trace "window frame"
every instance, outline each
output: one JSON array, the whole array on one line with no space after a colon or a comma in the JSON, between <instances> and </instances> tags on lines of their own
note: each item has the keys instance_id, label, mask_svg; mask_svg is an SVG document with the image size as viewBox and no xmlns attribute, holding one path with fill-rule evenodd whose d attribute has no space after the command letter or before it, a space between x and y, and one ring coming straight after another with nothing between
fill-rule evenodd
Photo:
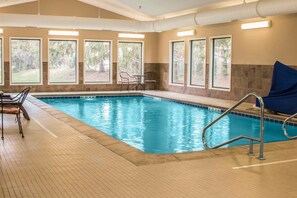
<instances>
[{"instance_id":1,"label":"window frame","mask_svg":"<svg viewBox=\"0 0 297 198\"><path fill-rule=\"evenodd\" d=\"M223 35L221 36L214 36L209 38L210 40L211 45L210 46L210 56L209 73L209 89L222 91L231 92L232 86L231 81L232 83L232 47L233 49L232 35ZM213 84L213 70L214 64L213 66L214 60L214 40L219 39L224 39L229 38L231 41L231 45L230 54L231 52L230 59L231 64L230 67L230 86L229 88L219 87L214 87Z\"/></svg>"},{"instance_id":2,"label":"window frame","mask_svg":"<svg viewBox=\"0 0 297 198\"><path fill-rule=\"evenodd\" d=\"M12 86L29 85L43 85L43 69L42 58L43 40L42 38L32 37L9 37L9 58L10 62L9 67L10 85ZM12 51L11 53L12 47L12 42L10 42L14 39L19 40L39 40L40 42L40 48L39 53L40 51L40 61L39 59L40 67L40 82L38 83L13 83L12 80Z\"/></svg>"},{"instance_id":3,"label":"window frame","mask_svg":"<svg viewBox=\"0 0 297 198\"><path fill-rule=\"evenodd\" d=\"M187 86L193 88L205 89L206 87L206 73L207 49L207 38L205 37L201 37L199 38L194 38L189 40L189 44L188 51L189 52L188 57L188 64L187 71L188 69L187 76L188 74L187 82ZM195 85L191 84L192 76L192 42L195 41L201 41L204 40L205 42L205 47L204 51L205 55L205 60L204 67L203 65L204 71L203 75L204 77L204 81L203 85Z\"/></svg>"},{"instance_id":4,"label":"window frame","mask_svg":"<svg viewBox=\"0 0 297 198\"><path fill-rule=\"evenodd\" d=\"M83 61L84 59L83 66L83 83L86 84L90 85L93 84L112 84L113 82L113 61L112 57L113 53L112 54L113 46L113 41L111 40L107 40L91 39L84 39L84 44L83 48L84 52L84 56ZM109 55L110 62L109 77L109 81L103 82L86 82L85 75L85 43L87 42L109 42L110 44L110 57Z\"/></svg>"},{"instance_id":5,"label":"window frame","mask_svg":"<svg viewBox=\"0 0 297 198\"><path fill-rule=\"evenodd\" d=\"M142 50L141 54L142 58L141 56L141 75L144 75L144 41L134 40L118 40L117 43L117 75L116 73L117 84L121 84L121 82L119 78L118 79L119 75L119 43L139 43L143 44L141 46L141 52Z\"/></svg>"},{"instance_id":6,"label":"window frame","mask_svg":"<svg viewBox=\"0 0 297 198\"><path fill-rule=\"evenodd\" d=\"M170 54L169 59L170 57L169 64L169 83L167 84L177 86L182 86L182 87L186 84L183 82L184 83L173 83L173 73L172 75L173 70L172 65L173 67L173 43L183 42L184 44L184 49L183 51L184 55L184 59L183 63L184 67L183 66L184 70L184 81L185 81L186 74L185 72L185 68L186 52L186 43L185 39L180 39L182 40L170 40L169 43L169 56Z\"/></svg>"},{"instance_id":7,"label":"window frame","mask_svg":"<svg viewBox=\"0 0 297 198\"><path fill-rule=\"evenodd\" d=\"M48 52L47 71L48 69L47 78L48 76L47 83L49 85L78 85L79 83L79 39L69 38L48 38L48 44L47 48ZM49 44L51 40L58 41L76 41L76 54L77 52L76 59L76 82L50 82L49 73L50 75L49 59L50 55Z\"/></svg>"},{"instance_id":8,"label":"window frame","mask_svg":"<svg viewBox=\"0 0 297 198\"><path fill-rule=\"evenodd\" d=\"M2 57L1 62L1 74L0 74L2 78L1 77L2 81L1 83L0 81L0 85L4 85L4 80L5 82L4 75L4 41L3 37L0 37L1 43L1 59Z\"/></svg>"}]
</instances>

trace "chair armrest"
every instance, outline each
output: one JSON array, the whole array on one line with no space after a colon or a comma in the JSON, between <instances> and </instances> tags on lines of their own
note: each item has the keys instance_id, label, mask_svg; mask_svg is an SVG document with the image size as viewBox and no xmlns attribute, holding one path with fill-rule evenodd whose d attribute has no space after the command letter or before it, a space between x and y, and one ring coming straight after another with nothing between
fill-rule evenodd
<instances>
[{"instance_id":1,"label":"chair armrest","mask_svg":"<svg viewBox=\"0 0 297 198\"><path fill-rule=\"evenodd\" d=\"M10 95L5 94L3 95L2 96L3 99L8 99L6 98L11 99L12 99L12 96Z\"/></svg>"}]
</instances>

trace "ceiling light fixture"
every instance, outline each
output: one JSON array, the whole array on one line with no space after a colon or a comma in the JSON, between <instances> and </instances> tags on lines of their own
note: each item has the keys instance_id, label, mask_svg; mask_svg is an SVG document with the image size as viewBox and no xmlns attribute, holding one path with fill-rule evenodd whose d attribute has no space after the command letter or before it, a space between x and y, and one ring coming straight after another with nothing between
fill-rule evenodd
<instances>
[{"instance_id":1,"label":"ceiling light fixture","mask_svg":"<svg viewBox=\"0 0 297 198\"><path fill-rule=\"evenodd\" d=\"M270 21L265 21L250 23L246 23L241 25L241 29L245 30L250 29L266 28L271 27L271 21L269 20Z\"/></svg>"},{"instance_id":2,"label":"ceiling light fixture","mask_svg":"<svg viewBox=\"0 0 297 198\"><path fill-rule=\"evenodd\" d=\"M145 38L145 35L143 34L138 34L124 33L119 33L118 36L120 38L141 38L141 39Z\"/></svg>"},{"instance_id":3,"label":"ceiling light fixture","mask_svg":"<svg viewBox=\"0 0 297 198\"><path fill-rule=\"evenodd\" d=\"M68 36L79 36L79 32L77 31L65 31L53 30L49 30L48 33L48 35L53 35Z\"/></svg>"},{"instance_id":4,"label":"ceiling light fixture","mask_svg":"<svg viewBox=\"0 0 297 198\"><path fill-rule=\"evenodd\" d=\"M195 35L195 30L191 30L187 31L177 32L177 36L180 37L187 36L191 36Z\"/></svg>"}]
</instances>

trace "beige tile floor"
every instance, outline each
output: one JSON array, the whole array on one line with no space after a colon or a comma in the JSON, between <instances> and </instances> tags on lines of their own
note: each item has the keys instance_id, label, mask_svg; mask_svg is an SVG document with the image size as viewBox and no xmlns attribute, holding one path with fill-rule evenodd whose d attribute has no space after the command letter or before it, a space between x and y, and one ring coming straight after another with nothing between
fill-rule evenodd
<instances>
[{"instance_id":1,"label":"beige tile floor","mask_svg":"<svg viewBox=\"0 0 297 198\"><path fill-rule=\"evenodd\" d=\"M14 117L5 116L5 140L0 142L0 197L128 197L186 197L205 198L260 197L297 197L297 150L295 141L286 142L279 145L278 149L264 152L266 160L260 161L255 157L231 152L226 156L217 155L217 157L179 161L138 166L93 140L81 132L91 130L80 123L63 116L60 112L54 110L50 113L30 102L26 102L26 107L32 117L31 121L23 121L25 139L21 138L17 131L17 126L14 121ZM81 131L73 128L74 125L80 126ZM241 168L248 165L256 166ZM60 119L54 117L55 113Z\"/></svg>"}]
</instances>

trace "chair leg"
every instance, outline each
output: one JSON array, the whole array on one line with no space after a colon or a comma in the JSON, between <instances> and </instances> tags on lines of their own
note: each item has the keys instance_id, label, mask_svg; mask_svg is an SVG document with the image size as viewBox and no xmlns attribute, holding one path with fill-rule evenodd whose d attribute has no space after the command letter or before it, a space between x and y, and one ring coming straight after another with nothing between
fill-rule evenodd
<instances>
[{"instance_id":1,"label":"chair leg","mask_svg":"<svg viewBox=\"0 0 297 198\"><path fill-rule=\"evenodd\" d=\"M20 132L22 134L22 138L24 138L22 126L21 121L20 115L18 114L16 114L18 124L19 128L19 134Z\"/></svg>"},{"instance_id":2,"label":"chair leg","mask_svg":"<svg viewBox=\"0 0 297 198\"><path fill-rule=\"evenodd\" d=\"M28 113L24 107L23 105L20 107L23 113L24 118L28 120L30 120L29 114Z\"/></svg>"}]
</instances>

